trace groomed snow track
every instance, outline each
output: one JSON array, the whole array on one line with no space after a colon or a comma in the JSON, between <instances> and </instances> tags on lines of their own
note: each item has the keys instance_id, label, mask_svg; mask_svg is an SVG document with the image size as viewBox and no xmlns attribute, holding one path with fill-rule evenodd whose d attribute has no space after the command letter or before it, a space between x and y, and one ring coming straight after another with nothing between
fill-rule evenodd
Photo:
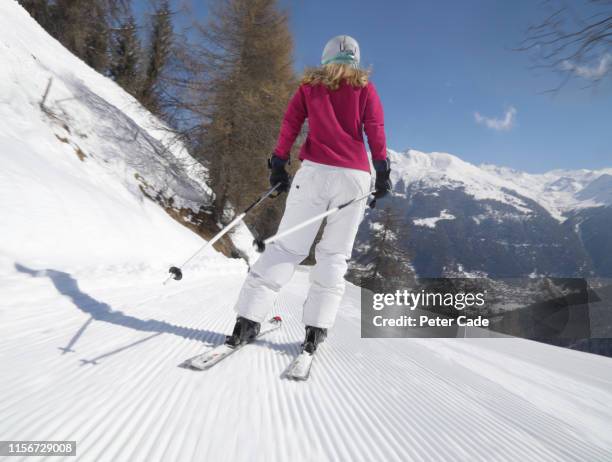
<instances>
[{"instance_id":1,"label":"groomed snow track","mask_svg":"<svg viewBox=\"0 0 612 462\"><path fill-rule=\"evenodd\" d=\"M604 461L612 459L612 371L610 359L517 339L360 339L358 289L349 287L336 327L319 353L309 381L301 384L280 378L298 348L303 334L300 318L307 280L306 270L299 271L280 298L276 312L284 318L283 328L205 372L194 372L177 367L181 361L221 341L233 324L231 307L244 274L240 270L215 267L196 278L163 288L152 272L125 280L98 272L96 278L81 278L59 271L18 265L3 289L15 303L0 310L0 435L2 440L77 440L79 461L155 461L420 460L564 460Z\"/></svg>"}]
</instances>

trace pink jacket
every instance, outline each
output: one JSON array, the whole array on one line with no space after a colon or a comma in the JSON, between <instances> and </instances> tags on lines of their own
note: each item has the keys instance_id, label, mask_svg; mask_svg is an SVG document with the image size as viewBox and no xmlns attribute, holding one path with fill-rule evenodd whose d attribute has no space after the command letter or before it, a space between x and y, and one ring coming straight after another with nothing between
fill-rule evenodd
<instances>
[{"instance_id":1,"label":"pink jacket","mask_svg":"<svg viewBox=\"0 0 612 462\"><path fill-rule=\"evenodd\" d=\"M354 87L344 82L337 90L331 90L322 85L301 85L290 101L283 120L275 152L279 158L287 159L292 146L306 118L308 118L309 131L307 138L300 151L299 158L323 164L361 170L371 172L364 143L363 130L365 130L373 160L384 160L386 156L386 140L384 130L384 122L383 109L374 85L370 82L366 87Z\"/></svg>"}]
</instances>

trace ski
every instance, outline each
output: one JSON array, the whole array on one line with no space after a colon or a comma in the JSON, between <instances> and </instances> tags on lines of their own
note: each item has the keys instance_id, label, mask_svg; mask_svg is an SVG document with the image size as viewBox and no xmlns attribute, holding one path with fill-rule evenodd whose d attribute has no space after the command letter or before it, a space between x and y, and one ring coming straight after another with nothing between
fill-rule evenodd
<instances>
[{"instance_id":1,"label":"ski","mask_svg":"<svg viewBox=\"0 0 612 462\"><path fill-rule=\"evenodd\" d=\"M299 381L304 381L308 379L314 358L314 354L303 351L292 361L286 370L284 375L287 379Z\"/></svg>"},{"instance_id":2,"label":"ski","mask_svg":"<svg viewBox=\"0 0 612 462\"><path fill-rule=\"evenodd\" d=\"M209 369L224 359L241 349L246 345L255 341L265 335L280 328L282 324L281 316L275 316L268 321L262 324L261 329L259 333L252 342L242 344L235 347L231 347L225 344L219 345L206 352L188 359L179 365L179 367L201 371Z\"/></svg>"}]
</instances>

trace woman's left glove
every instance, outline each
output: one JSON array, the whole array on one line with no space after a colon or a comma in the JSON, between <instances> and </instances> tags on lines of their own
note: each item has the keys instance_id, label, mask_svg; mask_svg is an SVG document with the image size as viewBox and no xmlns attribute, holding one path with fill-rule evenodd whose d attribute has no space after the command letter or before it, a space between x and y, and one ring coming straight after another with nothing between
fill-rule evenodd
<instances>
[{"instance_id":1,"label":"woman's left glove","mask_svg":"<svg viewBox=\"0 0 612 462\"><path fill-rule=\"evenodd\" d=\"M377 200L387 195L392 188L392 184L390 178L390 173L391 171L389 158L382 160L374 160L373 162L376 173L375 187L375 191L374 195Z\"/></svg>"},{"instance_id":2,"label":"woman's left glove","mask_svg":"<svg viewBox=\"0 0 612 462\"><path fill-rule=\"evenodd\" d=\"M285 165L287 164L288 160L279 158L274 152L268 160L268 166L271 171L270 176L270 185L274 186L280 182L280 186L275 190L278 192L288 192L290 188L290 178L288 174L285 169Z\"/></svg>"}]
</instances>

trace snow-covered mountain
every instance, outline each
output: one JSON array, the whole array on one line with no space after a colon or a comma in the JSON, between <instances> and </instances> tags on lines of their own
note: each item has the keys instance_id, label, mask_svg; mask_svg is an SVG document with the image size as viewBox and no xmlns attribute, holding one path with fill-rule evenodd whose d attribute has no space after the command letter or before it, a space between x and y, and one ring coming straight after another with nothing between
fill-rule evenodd
<instances>
[{"instance_id":1,"label":"snow-covered mountain","mask_svg":"<svg viewBox=\"0 0 612 462\"><path fill-rule=\"evenodd\" d=\"M551 216L562 222L567 218L567 214L580 209L612 205L612 168L597 170L555 170L542 174L531 174L513 169L487 164L476 166L448 153L425 153L411 149L402 153L390 151L394 169L393 179L406 185L417 183L425 189L438 188L462 188L477 200L492 199L515 207L519 211L528 212L530 207L516 196L523 196L537 203L549 212Z\"/></svg>"},{"instance_id":2,"label":"snow-covered mountain","mask_svg":"<svg viewBox=\"0 0 612 462\"><path fill-rule=\"evenodd\" d=\"M612 221L612 168L599 170L555 171L537 175L490 165L476 166L447 153L426 153L410 150L404 153L390 152L395 193L385 202L402 218L403 230L398 233L399 245L410 254L416 271L419 275L435 276L460 273L510 277L534 275L581 276L612 276L612 235L609 231ZM358 248L365 249L372 225L379 220L379 210L369 213L360 230Z\"/></svg>"}]
</instances>

